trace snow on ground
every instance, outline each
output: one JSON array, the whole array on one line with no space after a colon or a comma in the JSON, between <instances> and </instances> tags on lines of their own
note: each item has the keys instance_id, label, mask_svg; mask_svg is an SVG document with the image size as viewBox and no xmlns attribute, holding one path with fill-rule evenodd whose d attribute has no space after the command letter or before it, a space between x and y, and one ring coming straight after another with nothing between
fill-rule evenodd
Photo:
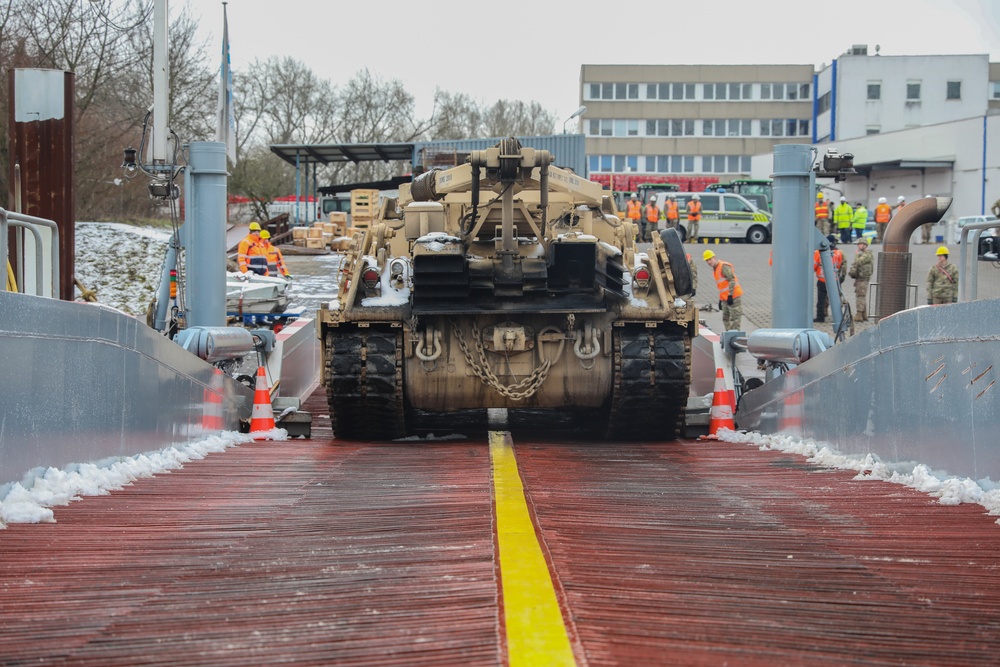
<instances>
[{"instance_id":1,"label":"snow on ground","mask_svg":"<svg viewBox=\"0 0 1000 667\"><path fill-rule=\"evenodd\" d=\"M52 507L63 506L84 496L106 495L112 490L123 488L138 479L149 477L182 467L184 463L204 458L210 453L223 451L228 448L260 439L288 440L287 430L272 429L267 431L250 434L227 432L197 442L174 446L130 457L118 457L101 462L74 464L62 470L51 467L12 486L0 502L0 529L11 523L55 523Z\"/></svg>"},{"instance_id":2,"label":"snow on ground","mask_svg":"<svg viewBox=\"0 0 1000 667\"><path fill-rule=\"evenodd\" d=\"M75 229L75 276L87 289L96 290L98 302L136 316L143 317L159 285L170 232L166 230L112 223L79 222Z\"/></svg>"},{"instance_id":3,"label":"snow on ground","mask_svg":"<svg viewBox=\"0 0 1000 667\"><path fill-rule=\"evenodd\" d=\"M964 503L976 503L982 505L990 515L1000 515L1000 485L987 479L977 481L967 478L947 477L933 471L926 465L913 462L892 464L883 463L874 453L860 458L841 454L831 447L808 439L804 440L782 435L765 435L758 433L722 429L717 435L720 440L735 443L743 443L757 446L761 451L774 450L803 455L811 463L830 468L857 471L856 480L879 480L911 487L938 499L942 505L956 505Z\"/></svg>"}]
</instances>

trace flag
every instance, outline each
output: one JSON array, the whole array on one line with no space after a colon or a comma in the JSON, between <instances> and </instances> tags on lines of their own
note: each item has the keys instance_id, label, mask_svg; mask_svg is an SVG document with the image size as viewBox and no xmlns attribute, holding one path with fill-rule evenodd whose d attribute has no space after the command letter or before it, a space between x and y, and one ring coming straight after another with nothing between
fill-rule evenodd
<instances>
[{"instance_id":1,"label":"flag","mask_svg":"<svg viewBox=\"0 0 1000 667\"><path fill-rule=\"evenodd\" d=\"M232 164L236 165L236 140L235 119L232 95L232 77L230 51L228 33L228 23L226 9L227 2L223 2L224 16L224 22L222 46L222 59L218 103L216 140L226 144L226 153Z\"/></svg>"}]
</instances>

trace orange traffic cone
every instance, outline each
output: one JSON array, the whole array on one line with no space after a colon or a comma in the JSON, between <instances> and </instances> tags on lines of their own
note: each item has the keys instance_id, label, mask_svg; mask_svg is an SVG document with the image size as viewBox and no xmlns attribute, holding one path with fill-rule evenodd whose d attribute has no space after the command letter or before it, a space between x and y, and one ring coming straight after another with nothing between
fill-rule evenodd
<instances>
[{"instance_id":1,"label":"orange traffic cone","mask_svg":"<svg viewBox=\"0 0 1000 667\"><path fill-rule=\"evenodd\" d=\"M211 379L210 386L203 389L203 406L202 427L204 431L211 432L224 430L225 424L223 410L223 372L216 369Z\"/></svg>"},{"instance_id":2,"label":"orange traffic cone","mask_svg":"<svg viewBox=\"0 0 1000 667\"><path fill-rule=\"evenodd\" d=\"M735 430L732 404L725 383L724 374L722 368L717 368L716 378L713 396L713 402L710 409L709 434L710 438L717 435L718 431L723 428Z\"/></svg>"},{"instance_id":3,"label":"orange traffic cone","mask_svg":"<svg viewBox=\"0 0 1000 667\"><path fill-rule=\"evenodd\" d=\"M250 425L250 432L256 440L271 439L264 433L275 429L275 422L272 409L269 390L264 366L259 366L257 374L255 392Z\"/></svg>"}]
</instances>

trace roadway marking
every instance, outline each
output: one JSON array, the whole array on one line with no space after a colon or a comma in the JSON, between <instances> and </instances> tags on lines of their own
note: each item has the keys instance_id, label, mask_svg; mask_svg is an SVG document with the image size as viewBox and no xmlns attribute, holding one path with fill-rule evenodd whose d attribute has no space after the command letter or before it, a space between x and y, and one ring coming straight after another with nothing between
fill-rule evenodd
<instances>
[{"instance_id":1,"label":"roadway marking","mask_svg":"<svg viewBox=\"0 0 1000 667\"><path fill-rule=\"evenodd\" d=\"M526 502L509 432L489 431L489 441L492 464L503 604L507 642L508 666L515 667L526 665L576 665L568 635L547 564L538 541Z\"/></svg>"}]
</instances>

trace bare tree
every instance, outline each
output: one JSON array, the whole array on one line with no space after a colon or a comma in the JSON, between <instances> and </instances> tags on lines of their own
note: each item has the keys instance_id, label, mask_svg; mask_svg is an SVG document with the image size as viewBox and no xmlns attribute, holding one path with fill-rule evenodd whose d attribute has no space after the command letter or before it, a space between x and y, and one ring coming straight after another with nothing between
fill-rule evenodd
<instances>
[{"instance_id":1,"label":"bare tree","mask_svg":"<svg viewBox=\"0 0 1000 667\"><path fill-rule=\"evenodd\" d=\"M506 136L534 136L551 134L556 124L556 117L543 109L536 100L526 104L520 101L498 100L494 105L485 110L483 114L483 127L485 136L501 137Z\"/></svg>"}]
</instances>

